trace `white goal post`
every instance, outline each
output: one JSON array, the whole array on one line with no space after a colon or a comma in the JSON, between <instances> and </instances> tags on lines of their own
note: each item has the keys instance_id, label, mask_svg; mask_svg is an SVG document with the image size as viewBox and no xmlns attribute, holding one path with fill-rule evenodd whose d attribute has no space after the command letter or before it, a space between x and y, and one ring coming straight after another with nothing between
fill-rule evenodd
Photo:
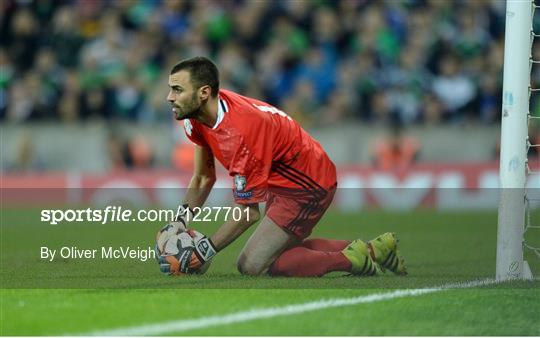
<instances>
[{"instance_id":1,"label":"white goal post","mask_svg":"<svg viewBox=\"0 0 540 338\"><path fill-rule=\"evenodd\" d=\"M501 131L500 172L500 195L498 217L496 270L496 280L533 278L530 270L523 257L523 246L526 212L527 149L528 122L530 89L531 59L531 50L533 39L532 25L534 5L532 0L508 0L506 6L503 95Z\"/></svg>"}]
</instances>

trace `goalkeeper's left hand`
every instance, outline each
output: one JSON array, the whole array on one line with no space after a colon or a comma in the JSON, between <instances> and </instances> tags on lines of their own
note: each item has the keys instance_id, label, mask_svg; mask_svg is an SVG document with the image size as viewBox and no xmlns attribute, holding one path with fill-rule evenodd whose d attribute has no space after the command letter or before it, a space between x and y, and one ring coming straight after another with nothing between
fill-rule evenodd
<instances>
[{"instance_id":1,"label":"goalkeeper's left hand","mask_svg":"<svg viewBox=\"0 0 540 338\"><path fill-rule=\"evenodd\" d=\"M180 272L187 273L191 271L195 271L202 267L205 263L211 260L218 252L215 246L209 238L199 232L192 229L188 229L187 232L193 239L194 247L189 261L186 260L184 264L181 264L180 268Z\"/></svg>"}]
</instances>

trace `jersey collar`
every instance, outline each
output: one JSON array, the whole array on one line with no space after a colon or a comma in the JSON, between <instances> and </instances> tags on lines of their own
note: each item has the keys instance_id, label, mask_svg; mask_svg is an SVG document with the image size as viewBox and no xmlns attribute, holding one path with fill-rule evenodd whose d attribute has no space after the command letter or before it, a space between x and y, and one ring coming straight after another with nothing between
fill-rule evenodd
<instances>
[{"instance_id":1,"label":"jersey collar","mask_svg":"<svg viewBox=\"0 0 540 338\"><path fill-rule=\"evenodd\" d=\"M215 130L219 125L222 121L226 112L228 112L228 107L226 102L220 98L219 98L218 102L218 106L217 119L215 124L212 128L212 130Z\"/></svg>"}]
</instances>

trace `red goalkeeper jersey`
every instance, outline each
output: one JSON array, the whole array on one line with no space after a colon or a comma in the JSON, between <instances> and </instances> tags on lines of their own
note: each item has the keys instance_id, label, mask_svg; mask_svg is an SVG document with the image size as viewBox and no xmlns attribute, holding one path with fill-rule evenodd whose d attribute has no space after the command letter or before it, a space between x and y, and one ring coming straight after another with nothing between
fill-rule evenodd
<instances>
[{"instance_id":1,"label":"red goalkeeper jersey","mask_svg":"<svg viewBox=\"0 0 540 338\"><path fill-rule=\"evenodd\" d=\"M219 90L218 117L215 126L209 127L193 119L184 119L184 127L188 138L196 144L210 148L215 158L223 164L233 179L233 192L236 203L247 204L266 201L268 189L277 188L286 191L314 191L331 189L336 183L336 170L334 165L318 142L311 137L299 124L282 111L264 102L243 96L227 90Z\"/></svg>"}]
</instances>

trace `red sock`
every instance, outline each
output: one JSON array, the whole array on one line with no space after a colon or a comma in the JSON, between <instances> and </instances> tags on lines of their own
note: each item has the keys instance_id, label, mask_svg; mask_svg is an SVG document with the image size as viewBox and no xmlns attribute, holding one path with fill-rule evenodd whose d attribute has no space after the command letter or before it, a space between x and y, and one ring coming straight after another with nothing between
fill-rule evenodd
<instances>
[{"instance_id":1,"label":"red sock","mask_svg":"<svg viewBox=\"0 0 540 338\"><path fill-rule=\"evenodd\" d=\"M297 246L286 250L277 258L269 269L269 274L277 276L300 277L309 277L322 276L328 272L337 271L342 271L349 272L351 268L351 262L340 252L328 252L312 250L302 246Z\"/></svg>"},{"instance_id":2,"label":"red sock","mask_svg":"<svg viewBox=\"0 0 540 338\"><path fill-rule=\"evenodd\" d=\"M345 240L326 239L320 238L316 238L314 239L308 239L303 241L300 245L304 247L309 249L318 251L335 252L342 251L347 245L351 243L351 241Z\"/></svg>"}]
</instances>

